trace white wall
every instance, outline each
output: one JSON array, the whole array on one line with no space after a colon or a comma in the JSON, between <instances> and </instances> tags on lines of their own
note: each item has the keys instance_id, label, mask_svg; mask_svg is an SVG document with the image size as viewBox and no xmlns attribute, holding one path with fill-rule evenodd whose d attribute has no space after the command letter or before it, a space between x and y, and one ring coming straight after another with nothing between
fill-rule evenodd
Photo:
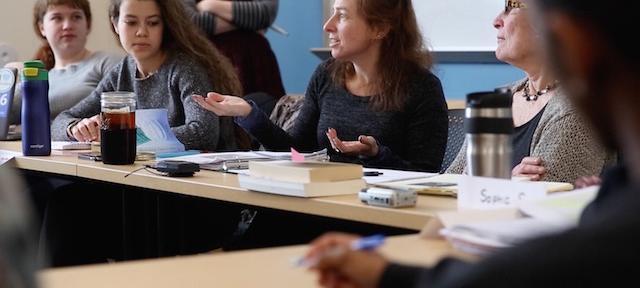
<instances>
[{"instance_id":1,"label":"white wall","mask_svg":"<svg viewBox=\"0 0 640 288\"><path fill-rule=\"evenodd\" d=\"M416 16L425 37L434 51L494 51L496 46L496 30L492 27L493 20L504 8L504 0L413 0Z\"/></svg>"},{"instance_id":2,"label":"white wall","mask_svg":"<svg viewBox=\"0 0 640 288\"><path fill-rule=\"evenodd\" d=\"M39 38L35 34L32 27L32 11L35 0L0 0L4 6L0 10L0 43L8 44L16 49L18 54L18 60L22 61L32 57L35 51L39 48L40 44ZM113 52L122 53L122 49L118 45L109 27L108 14L107 9L109 0L90 0L92 10L93 22L92 31L89 38L88 44L88 48L93 51L99 50Z\"/></svg>"}]
</instances>

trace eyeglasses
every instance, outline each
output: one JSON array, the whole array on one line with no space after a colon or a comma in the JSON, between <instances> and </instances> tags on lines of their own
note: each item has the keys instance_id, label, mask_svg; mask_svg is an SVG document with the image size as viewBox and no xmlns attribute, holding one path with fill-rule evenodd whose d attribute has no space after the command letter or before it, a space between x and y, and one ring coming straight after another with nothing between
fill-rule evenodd
<instances>
[{"instance_id":1,"label":"eyeglasses","mask_svg":"<svg viewBox=\"0 0 640 288\"><path fill-rule=\"evenodd\" d=\"M519 1L515 0L505 0L505 8L504 12L507 13L509 13L512 9L517 8L527 8L527 5Z\"/></svg>"}]
</instances>

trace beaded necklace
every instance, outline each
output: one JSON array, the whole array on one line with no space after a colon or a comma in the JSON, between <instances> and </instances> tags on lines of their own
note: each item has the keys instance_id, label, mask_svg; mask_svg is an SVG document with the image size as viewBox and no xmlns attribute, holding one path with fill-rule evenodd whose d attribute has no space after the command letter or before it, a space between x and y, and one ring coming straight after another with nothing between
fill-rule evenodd
<instances>
[{"instance_id":1,"label":"beaded necklace","mask_svg":"<svg viewBox=\"0 0 640 288\"><path fill-rule=\"evenodd\" d=\"M524 84L523 95L523 96L526 100L527 101L537 101L539 97L543 95L556 88L558 83L557 81L554 81L546 86L545 88L533 93L534 94L530 93L530 89L529 86L530 82L528 78Z\"/></svg>"}]
</instances>

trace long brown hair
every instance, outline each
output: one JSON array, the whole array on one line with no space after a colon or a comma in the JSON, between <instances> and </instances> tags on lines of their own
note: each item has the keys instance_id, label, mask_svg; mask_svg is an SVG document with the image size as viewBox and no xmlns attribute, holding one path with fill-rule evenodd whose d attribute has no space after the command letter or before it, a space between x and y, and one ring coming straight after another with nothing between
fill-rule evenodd
<instances>
[{"instance_id":1,"label":"long brown hair","mask_svg":"<svg viewBox=\"0 0 640 288\"><path fill-rule=\"evenodd\" d=\"M33 59L40 60L45 64L45 68L48 70L52 69L55 65L55 58L52 50L46 38L41 34L40 27L44 20L44 16L50 6L63 5L82 10L87 21L88 28L91 29L92 17L89 1L87 0L39 0L34 4L33 13L33 29L37 36L41 38L42 44L40 48L36 52Z\"/></svg>"},{"instance_id":2,"label":"long brown hair","mask_svg":"<svg viewBox=\"0 0 640 288\"><path fill-rule=\"evenodd\" d=\"M188 17L182 0L153 0L158 6L160 10L164 28L161 46L164 51L171 53L177 51L184 53L202 65L207 72L208 77L216 91L222 94L233 95L242 95L242 87L238 77L230 61L216 49ZM241 149L246 149L250 147L250 139L246 133L240 128L234 125L236 142ZM111 0L109 11L109 15L113 22L117 22L119 17L121 3L125 0ZM115 36L119 38L112 25L110 25Z\"/></svg>"},{"instance_id":3,"label":"long brown hair","mask_svg":"<svg viewBox=\"0 0 640 288\"><path fill-rule=\"evenodd\" d=\"M370 27L388 27L389 31L382 40L380 59L378 63L379 79L373 88L377 93L371 99L371 104L375 110L390 111L397 111L402 110L410 88L407 84L411 76L423 69L430 69L433 63L431 54L426 47L418 26L411 0L357 0L358 10ZM344 86L347 79L355 74L355 69L351 62L336 60L329 65L329 70L335 83Z\"/></svg>"},{"instance_id":4,"label":"long brown hair","mask_svg":"<svg viewBox=\"0 0 640 288\"><path fill-rule=\"evenodd\" d=\"M167 52L179 51L193 58L197 63L201 63L206 70L209 78L213 86L219 93L233 95L242 95L242 89L238 78L233 67L228 59L219 52L189 19L182 0L153 0L158 6L160 10L164 28L162 43L162 49ZM109 11L110 18L116 23L120 15L119 16L120 5L125 0L111 0ZM115 36L119 37L114 29Z\"/></svg>"}]
</instances>

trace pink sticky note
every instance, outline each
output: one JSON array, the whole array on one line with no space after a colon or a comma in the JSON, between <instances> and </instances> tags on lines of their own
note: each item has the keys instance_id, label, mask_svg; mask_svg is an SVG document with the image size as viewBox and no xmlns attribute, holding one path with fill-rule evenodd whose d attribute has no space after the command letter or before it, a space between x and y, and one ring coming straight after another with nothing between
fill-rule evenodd
<instances>
[{"instance_id":1,"label":"pink sticky note","mask_svg":"<svg viewBox=\"0 0 640 288\"><path fill-rule=\"evenodd\" d=\"M291 148L291 158L293 162L304 162L305 160L305 156L300 153L293 148Z\"/></svg>"}]
</instances>

